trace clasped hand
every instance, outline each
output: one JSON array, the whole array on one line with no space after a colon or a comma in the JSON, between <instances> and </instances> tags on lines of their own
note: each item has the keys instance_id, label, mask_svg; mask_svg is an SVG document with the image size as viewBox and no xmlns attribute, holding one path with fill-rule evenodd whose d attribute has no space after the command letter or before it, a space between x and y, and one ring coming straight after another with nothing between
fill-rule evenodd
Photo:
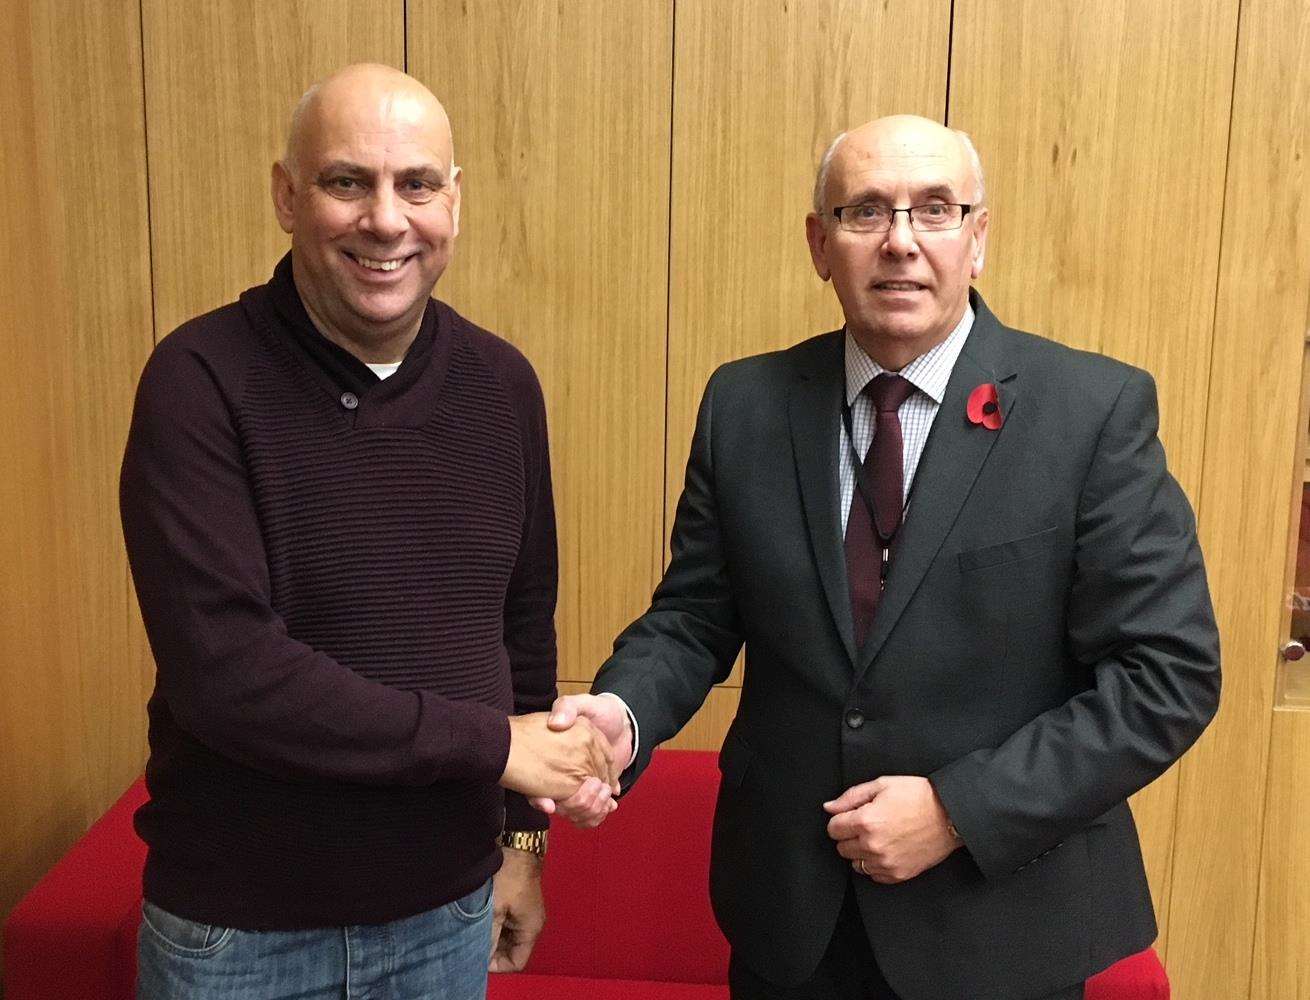
<instances>
[{"instance_id":1,"label":"clasped hand","mask_svg":"<svg viewBox=\"0 0 1310 1000\"><path fill-rule=\"evenodd\" d=\"M609 789L613 788L626 759L616 767L615 758L605 734L584 716L566 726L548 725L546 712L530 714L510 717L510 744L508 758L500 783L504 787L529 796L539 796L554 799L567 799L590 781Z\"/></svg>"},{"instance_id":2,"label":"clasped hand","mask_svg":"<svg viewBox=\"0 0 1310 1000\"><path fill-rule=\"evenodd\" d=\"M562 696L555 701L548 718L548 726L553 732L566 733L578 726L587 726L602 736L614 767L613 774L606 780L596 777L587 777L573 789L562 795L548 793L532 796L529 801L536 808L548 814L558 813L580 827L589 828L597 826L619 806L616 797L619 791L617 777L626 767L632 755L632 738L626 710L618 697L586 694Z\"/></svg>"},{"instance_id":3,"label":"clasped hand","mask_svg":"<svg viewBox=\"0 0 1310 1000\"><path fill-rule=\"evenodd\" d=\"M923 776L887 776L853 786L836 799L822 805L832 817L827 824L828 834L836 843L838 853L860 873L879 883L890 884L908 880L939 863L960 846L961 842L951 831L949 818L931 783Z\"/></svg>"}]
</instances>

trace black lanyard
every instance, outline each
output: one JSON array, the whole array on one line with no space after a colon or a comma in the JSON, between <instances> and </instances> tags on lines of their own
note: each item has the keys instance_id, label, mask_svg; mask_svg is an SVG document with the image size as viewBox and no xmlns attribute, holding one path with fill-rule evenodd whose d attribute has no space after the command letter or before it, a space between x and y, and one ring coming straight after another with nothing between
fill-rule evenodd
<instances>
[{"instance_id":1,"label":"black lanyard","mask_svg":"<svg viewBox=\"0 0 1310 1000\"><path fill-rule=\"evenodd\" d=\"M890 549L898 531L884 540L878 531L874 504L865 487L863 471L864 459L859 454L854 440L851 407L848 402L843 401L842 410L842 418L850 451L854 462L854 477L856 492L866 507L872 522L875 536L883 550L884 556L883 572L885 576ZM903 526L909 505L909 494L913 489L913 482L903 498L902 516L900 522ZM875 416L875 434L877 433Z\"/></svg>"}]
</instances>

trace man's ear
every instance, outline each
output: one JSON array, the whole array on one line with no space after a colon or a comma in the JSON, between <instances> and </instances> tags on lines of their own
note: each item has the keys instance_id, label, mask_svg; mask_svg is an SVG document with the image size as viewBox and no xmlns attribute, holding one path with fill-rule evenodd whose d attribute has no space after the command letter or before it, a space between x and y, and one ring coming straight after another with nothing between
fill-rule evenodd
<instances>
[{"instance_id":1,"label":"man's ear","mask_svg":"<svg viewBox=\"0 0 1310 1000\"><path fill-rule=\"evenodd\" d=\"M295 190L294 182L289 171L283 162L279 161L273 164L271 174L271 193L276 217L280 227L285 233L292 234L294 215L293 205Z\"/></svg>"},{"instance_id":2,"label":"man's ear","mask_svg":"<svg viewBox=\"0 0 1310 1000\"><path fill-rule=\"evenodd\" d=\"M452 227L452 238L458 236L459 232L460 211L462 198L462 168L452 165L452 176L450 181L452 188L451 205Z\"/></svg>"},{"instance_id":3,"label":"man's ear","mask_svg":"<svg viewBox=\"0 0 1310 1000\"><path fill-rule=\"evenodd\" d=\"M831 270L826 259L826 244L829 233L822 220L816 213L811 213L806 216L806 236L813 264L818 275L825 282L831 278Z\"/></svg>"},{"instance_id":4,"label":"man's ear","mask_svg":"<svg viewBox=\"0 0 1310 1000\"><path fill-rule=\"evenodd\" d=\"M985 261L985 252L989 215L988 211L984 208L977 214L974 224L974 244L971 262L971 279L977 279L982 273Z\"/></svg>"}]
</instances>

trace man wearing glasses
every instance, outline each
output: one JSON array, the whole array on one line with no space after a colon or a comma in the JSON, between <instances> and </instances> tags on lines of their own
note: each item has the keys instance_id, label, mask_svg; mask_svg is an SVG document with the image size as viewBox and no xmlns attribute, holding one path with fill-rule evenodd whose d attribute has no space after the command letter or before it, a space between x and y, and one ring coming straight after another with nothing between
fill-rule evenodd
<instances>
[{"instance_id":1,"label":"man wearing glasses","mask_svg":"<svg viewBox=\"0 0 1310 1000\"><path fill-rule=\"evenodd\" d=\"M550 724L561 728L583 714L610 737L626 789L648 762L651 749L679 731L746 646L741 704L723 745L710 883L716 915L732 947L732 996L752 1000L1071 1000L1089 976L1151 943L1157 930L1128 797L1158 776L1194 742L1216 710L1219 687L1218 640L1191 508L1164 464L1153 380L1143 371L1002 326L969 284L982 272L988 221L981 166L968 136L919 117L891 116L837 137L821 162L806 233L817 274L833 285L845 315L845 329L718 369L704 394L672 538L672 559L650 609L621 635L589 694L557 700ZM610 804L592 780L557 808L578 823L599 823Z\"/></svg>"}]
</instances>

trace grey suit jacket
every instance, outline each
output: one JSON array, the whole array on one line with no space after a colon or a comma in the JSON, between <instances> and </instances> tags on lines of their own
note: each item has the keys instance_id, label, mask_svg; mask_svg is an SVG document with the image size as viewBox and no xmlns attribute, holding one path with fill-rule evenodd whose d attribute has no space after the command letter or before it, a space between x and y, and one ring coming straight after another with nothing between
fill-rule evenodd
<instances>
[{"instance_id":1,"label":"grey suit jacket","mask_svg":"<svg viewBox=\"0 0 1310 1000\"><path fill-rule=\"evenodd\" d=\"M884 976L905 1000L1008 1000L1054 992L1151 943L1156 929L1135 826L1124 799L1163 772L1198 736L1217 708L1219 685L1218 639L1190 505L1164 464L1153 380L1141 370L1002 326L974 293L975 319L920 461L880 609L863 649L855 648L840 528L837 442L843 386L842 333L826 333L786 350L727 364L714 373L704 394L672 537L672 560L647 612L621 634L593 689L620 694L640 721L642 749L623 785L636 779L654 747L684 726L745 644L746 662L739 708L721 749L722 784L714 824L711 894L717 918L737 955L764 978L788 986L812 975L833 930L851 872L827 835L822 802L878 775L927 775L967 845L917 878L890 887L855 879L860 910ZM997 384L1005 420L997 431L967 421L966 400L985 381Z\"/></svg>"}]
</instances>

